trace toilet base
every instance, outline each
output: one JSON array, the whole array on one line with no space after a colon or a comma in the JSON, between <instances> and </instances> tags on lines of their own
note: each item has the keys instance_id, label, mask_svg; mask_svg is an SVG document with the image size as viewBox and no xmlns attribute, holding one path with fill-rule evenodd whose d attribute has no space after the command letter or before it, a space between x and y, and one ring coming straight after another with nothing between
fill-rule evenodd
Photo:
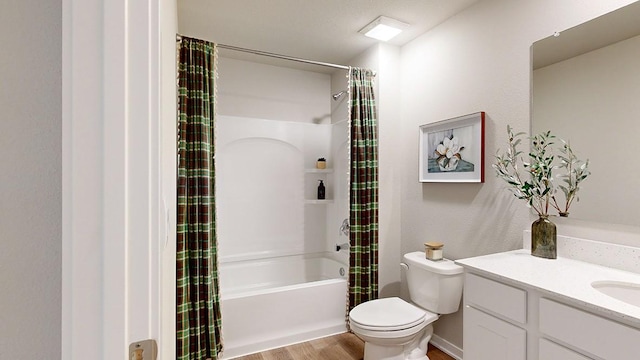
<instances>
[{"instance_id":1,"label":"toilet base","mask_svg":"<svg viewBox=\"0 0 640 360\"><path fill-rule=\"evenodd\" d=\"M365 340L364 355L363 360L430 360L426 354L428 349L428 344L433 334L433 325L429 323L420 333L416 334L414 339L405 344L393 345L388 344L390 339L384 339L385 345L379 345L374 342Z\"/></svg>"}]
</instances>

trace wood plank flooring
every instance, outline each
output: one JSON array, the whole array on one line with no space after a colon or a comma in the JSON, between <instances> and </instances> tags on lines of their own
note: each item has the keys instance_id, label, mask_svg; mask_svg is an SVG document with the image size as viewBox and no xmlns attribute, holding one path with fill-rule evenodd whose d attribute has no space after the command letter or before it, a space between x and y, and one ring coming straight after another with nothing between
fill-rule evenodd
<instances>
[{"instance_id":1,"label":"wood plank flooring","mask_svg":"<svg viewBox=\"0 0 640 360\"><path fill-rule=\"evenodd\" d=\"M343 333L302 343L237 358L234 360L362 360L364 352L364 343L356 335L349 333ZM433 346L429 345L429 349L427 354L430 360L454 360L453 358Z\"/></svg>"}]
</instances>

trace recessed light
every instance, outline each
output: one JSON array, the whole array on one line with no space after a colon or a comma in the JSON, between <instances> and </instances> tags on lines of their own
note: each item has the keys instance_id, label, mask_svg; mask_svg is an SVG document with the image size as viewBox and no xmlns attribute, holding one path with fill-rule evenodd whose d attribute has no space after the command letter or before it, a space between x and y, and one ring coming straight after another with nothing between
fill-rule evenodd
<instances>
[{"instance_id":1,"label":"recessed light","mask_svg":"<svg viewBox=\"0 0 640 360\"><path fill-rule=\"evenodd\" d=\"M359 31L366 36L382 41L387 41L391 39L403 31L406 28L410 25L388 17L380 16L374 20Z\"/></svg>"}]
</instances>

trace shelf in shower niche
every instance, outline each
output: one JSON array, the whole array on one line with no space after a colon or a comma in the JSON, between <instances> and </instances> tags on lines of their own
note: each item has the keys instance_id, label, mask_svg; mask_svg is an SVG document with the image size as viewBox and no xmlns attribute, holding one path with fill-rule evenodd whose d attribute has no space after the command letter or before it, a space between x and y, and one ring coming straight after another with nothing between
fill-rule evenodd
<instances>
[{"instance_id":1,"label":"shelf in shower niche","mask_svg":"<svg viewBox=\"0 0 640 360\"><path fill-rule=\"evenodd\" d=\"M305 204L316 204L314 205L329 204L334 202L334 201L330 199L319 200L307 199L306 201L305 199Z\"/></svg>"},{"instance_id":2,"label":"shelf in shower niche","mask_svg":"<svg viewBox=\"0 0 640 360\"><path fill-rule=\"evenodd\" d=\"M332 169L326 169L308 168L310 169L305 169L305 173L332 173L335 171Z\"/></svg>"}]
</instances>

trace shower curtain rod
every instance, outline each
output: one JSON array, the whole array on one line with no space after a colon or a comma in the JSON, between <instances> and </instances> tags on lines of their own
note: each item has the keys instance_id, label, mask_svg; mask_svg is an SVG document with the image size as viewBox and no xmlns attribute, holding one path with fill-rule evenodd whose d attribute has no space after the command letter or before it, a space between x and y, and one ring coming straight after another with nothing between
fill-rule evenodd
<instances>
[{"instance_id":1,"label":"shower curtain rod","mask_svg":"<svg viewBox=\"0 0 640 360\"><path fill-rule=\"evenodd\" d=\"M330 63L311 60L284 55L257 50L245 48L229 45L216 43L216 47L220 48L235 51L244 52L262 56L272 57L281 59L286 60L299 62L309 64L347 70L351 67L343 65ZM182 39L182 35L176 34L176 40L180 41ZM375 71L374 74L375 77Z\"/></svg>"},{"instance_id":2,"label":"shower curtain rod","mask_svg":"<svg viewBox=\"0 0 640 360\"><path fill-rule=\"evenodd\" d=\"M348 70L351 68L348 66L336 64L305 59L299 58L268 52L257 50L222 44L217 44L217 47L224 49L249 53L257 55L272 57L287 60L310 64L341 69Z\"/></svg>"}]
</instances>

